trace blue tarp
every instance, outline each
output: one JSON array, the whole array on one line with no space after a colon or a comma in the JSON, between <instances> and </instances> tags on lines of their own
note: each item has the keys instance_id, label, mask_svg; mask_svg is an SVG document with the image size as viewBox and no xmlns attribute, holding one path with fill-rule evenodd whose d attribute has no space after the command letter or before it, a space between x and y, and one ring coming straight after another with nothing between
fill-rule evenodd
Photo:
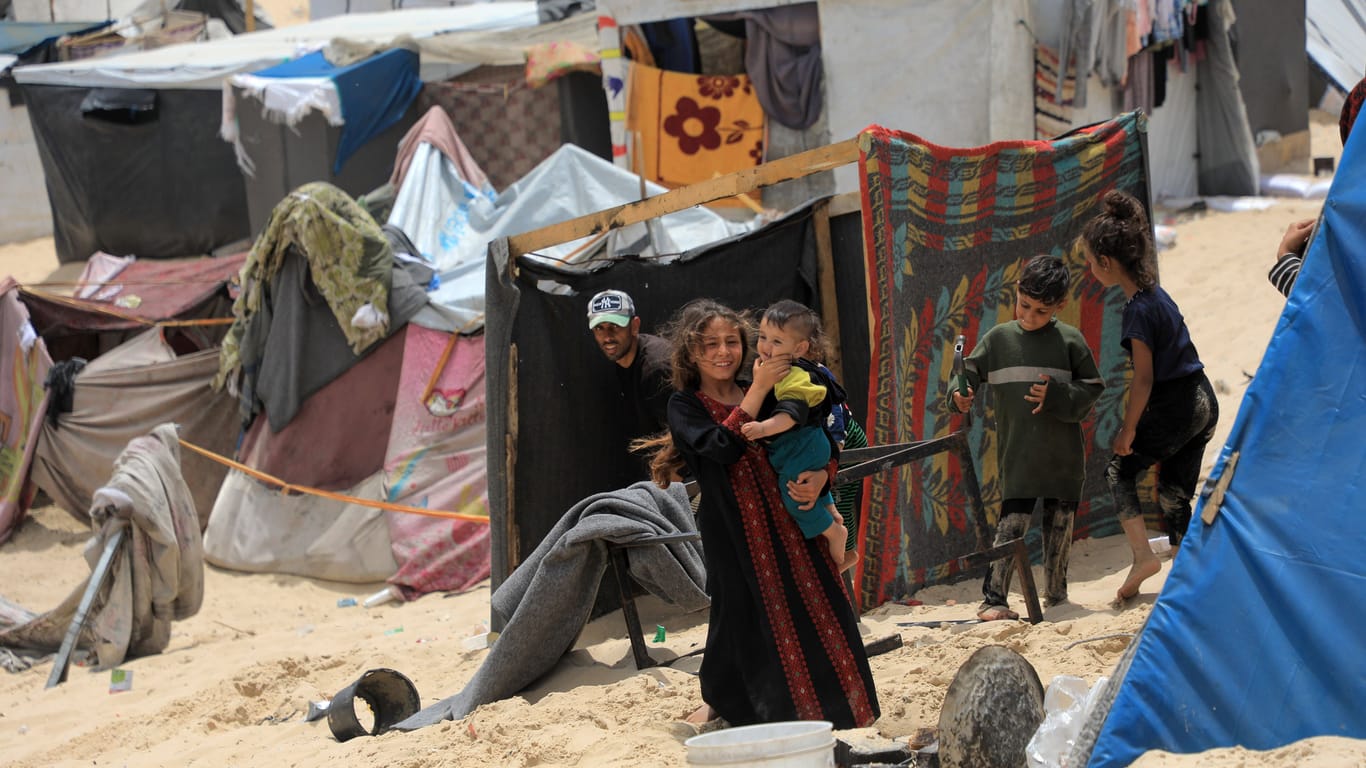
<instances>
[{"instance_id":1,"label":"blue tarp","mask_svg":"<svg viewBox=\"0 0 1366 768\"><path fill-rule=\"evenodd\" d=\"M110 21L94 22L59 22L55 23L37 22L0 22L0 53L21 56L42 45L54 41L63 35L72 34L82 34L95 31L109 25Z\"/></svg>"},{"instance_id":2,"label":"blue tarp","mask_svg":"<svg viewBox=\"0 0 1366 768\"><path fill-rule=\"evenodd\" d=\"M1320 734L1366 739L1366 509L1366 234L1366 130L1351 135L1325 204L1320 227L1213 474L1222 476L1234 451L1240 455L1220 511L1209 527L1200 522L1204 498L1148 621L1089 761L1091 768L1125 767L1150 748L1184 754L1236 745L1262 751Z\"/></svg>"},{"instance_id":3,"label":"blue tarp","mask_svg":"<svg viewBox=\"0 0 1366 768\"><path fill-rule=\"evenodd\" d=\"M332 79L338 92L343 122L332 173L339 173L346 159L369 140L400 120L421 87L418 54L412 51L394 48L348 66L338 67L328 63L321 51L254 73L258 77L284 78L325 77Z\"/></svg>"}]
</instances>

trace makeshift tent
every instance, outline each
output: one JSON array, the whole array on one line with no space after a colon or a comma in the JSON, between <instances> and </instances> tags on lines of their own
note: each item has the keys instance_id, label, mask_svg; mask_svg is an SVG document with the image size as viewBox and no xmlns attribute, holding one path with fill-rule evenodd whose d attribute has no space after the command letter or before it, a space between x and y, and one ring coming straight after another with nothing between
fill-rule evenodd
<instances>
[{"instance_id":1,"label":"makeshift tent","mask_svg":"<svg viewBox=\"0 0 1366 768\"><path fill-rule=\"evenodd\" d=\"M806 206L759 230L691 250L674 259L590 260L581 264L560 265L525 255L510 257L506 238L491 243L488 268L487 372L490 392L500 393L489 402L488 456L499 458L490 468L490 512L493 523L494 581L499 584L543 538L567 508L591 494L625 487L637 480L638 464L625 460L626 426L610 401L598 396L613 377L611 365L603 358L586 326L586 299L606 287L621 289L632 295L645 332L653 332L687 301L704 295L740 308L760 309L783 297L820 307L817 267L816 209ZM622 461L603 461L604 456L622 456Z\"/></svg>"},{"instance_id":2,"label":"makeshift tent","mask_svg":"<svg viewBox=\"0 0 1366 768\"><path fill-rule=\"evenodd\" d=\"M1366 468L1366 403L1360 395L1366 388L1366 239L1366 137L1353 132L1325 204L1320 228L1211 476L1161 594L1110 686L1113 704L1096 718L1104 721L1093 746L1084 743L1068 764L1105 768L1128 765L1146 750L1190 753L1235 745L1262 751L1320 734L1366 739L1361 703L1366 699L1366 656L1357 651L1366 632L1361 596L1366 593L1366 523L1357 484Z\"/></svg>"},{"instance_id":3,"label":"makeshift tent","mask_svg":"<svg viewBox=\"0 0 1366 768\"><path fill-rule=\"evenodd\" d=\"M52 362L30 321L28 312L19 299L17 283L7 277L0 281L0 378L5 384L0 390L0 543L6 540L22 518L32 498L33 488L28 483L28 474L38 430L46 408L42 385Z\"/></svg>"},{"instance_id":4,"label":"makeshift tent","mask_svg":"<svg viewBox=\"0 0 1366 768\"><path fill-rule=\"evenodd\" d=\"M447 316L427 306L426 295L395 260L390 245L368 213L336 187L312 182L282 199L243 268L244 289L234 308L235 320L222 350L220 383L235 388L248 427L237 456L245 469L233 468L216 500L205 536L206 558L224 567L360 582L387 578L411 597L432 590L464 590L489 575L482 455L470 447L484 444L482 339L452 335ZM366 507L359 499L429 510L448 519L410 520L412 512ZM430 330L408 323L415 318L438 329ZM380 316L379 324L357 319Z\"/></svg>"},{"instance_id":5,"label":"makeshift tent","mask_svg":"<svg viewBox=\"0 0 1366 768\"><path fill-rule=\"evenodd\" d=\"M252 235L259 235L276 203L292 190L310 181L326 181L357 197L376 188L389 176L396 144L416 119L411 105L420 87L418 54L396 47L342 67L329 63L321 51L269 68L228 78L224 102L233 106L232 112L224 114L221 135L234 143L239 165L244 176Z\"/></svg>"},{"instance_id":6,"label":"makeshift tent","mask_svg":"<svg viewBox=\"0 0 1366 768\"><path fill-rule=\"evenodd\" d=\"M115 460L132 439L167 421L179 423L182 438L217 451L230 451L238 436L232 400L210 390L209 384L217 371L217 344L225 326L211 319L225 315L231 303L225 286L241 266L244 257L186 261L136 261L116 273L117 282L92 284L93 298L82 301L53 294L39 288L18 288L15 293L30 315L38 346L58 362L79 358L90 361L67 382L56 382L41 425L29 437L35 442L30 481L75 517L86 520L94 491L106 480ZM181 459L203 528L224 476L224 469L193 453Z\"/></svg>"},{"instance_id":7,"label":"makeshift tent","mask_svg":"<svg viewBox=\"0 0 1366 768\"><path fill-rule=\"evenodd\" d=\"M231 146L217 139L222 113L222 82L230 75L263 69L295 56L300 45L324 45L335 37L373 46L388 46L399 36L422 38L448 30L502 28L535 24L534 3L504 2L344 16L300 26L99 59L23 67L14 70L28 102L56 223L55 242L61 262L83 260L97 250L152 258L205 253L250 235L246 189ZM461 68L440 64L421 77L440 79Z\"/></svg>"}]
</instances>

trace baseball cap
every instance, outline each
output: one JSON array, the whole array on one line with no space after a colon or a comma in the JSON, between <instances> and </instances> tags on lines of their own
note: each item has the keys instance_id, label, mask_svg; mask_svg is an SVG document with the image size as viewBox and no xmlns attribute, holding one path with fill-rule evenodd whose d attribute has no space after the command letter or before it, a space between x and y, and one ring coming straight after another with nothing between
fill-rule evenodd
<instances>
[{"instance_id":1,"label":"baseball cap","mask_svg":"<svg viewBox=\"0 0 1366 768\"><path fill-rule=\"evenodd\" d=\"M631 319L636 315L633 301L629 295L619 290L605 290L593 296L588 305L588 317L590 330L604 322L610 322L616 325L624 327L630 324Z\"/></svg>"}]
</instances>

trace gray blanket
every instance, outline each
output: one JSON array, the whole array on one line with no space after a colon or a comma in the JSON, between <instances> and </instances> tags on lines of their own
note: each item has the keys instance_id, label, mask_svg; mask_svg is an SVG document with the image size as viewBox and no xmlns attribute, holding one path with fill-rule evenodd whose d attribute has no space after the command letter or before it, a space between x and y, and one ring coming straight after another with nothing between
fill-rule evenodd
<instances>
[{"instance_id":1,"label":"gray blanket","mask_svg":"<svg viewBox=\"0 0 1366 768\"><path fill-rule=\"evenodd\" d=\"M677 482L665 491L648 482L641 482L624 489L587 497L568 511L533 552L491 596L492 609L507 622L485 660L462 691L420 711L397 725L396 729L410 731L445 720L462 718L480 705L512 696L552 669L562 655L570 650L589 616L608 561L606 542L626 542L652 536L697 530L683 485ZM705 568L699 541L634 549L630 558L630 574L650 592L689 611L706 607Z\"/></svg>"}]
</instances>

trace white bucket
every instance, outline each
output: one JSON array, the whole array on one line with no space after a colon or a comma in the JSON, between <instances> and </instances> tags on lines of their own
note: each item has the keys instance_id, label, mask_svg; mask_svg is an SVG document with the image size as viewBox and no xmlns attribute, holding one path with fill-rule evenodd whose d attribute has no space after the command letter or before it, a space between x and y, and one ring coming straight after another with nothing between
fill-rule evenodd
<instances>
[{"instance_id":1,"label":"white bucket","mask_svg":"<svg viewBox=\"0 0 1366 768\"><path fill-rule=\"evenodd\" d=\"M725 729L692 737L686 740L687 760L690 765L762 766L766 768L831 768L835 767L833 725L827 721L798 721L762 724Z\"/></svg>"}]
</instances>

